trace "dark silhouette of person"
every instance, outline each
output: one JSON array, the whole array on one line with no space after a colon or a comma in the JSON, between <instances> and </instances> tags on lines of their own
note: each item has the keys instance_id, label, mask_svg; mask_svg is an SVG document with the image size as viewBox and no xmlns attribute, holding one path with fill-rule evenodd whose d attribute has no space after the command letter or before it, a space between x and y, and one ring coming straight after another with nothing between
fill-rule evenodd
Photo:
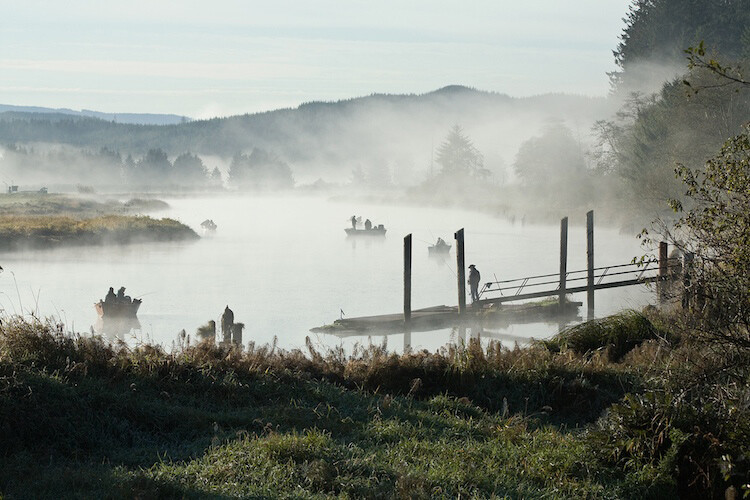
<instances>
[{"instance_id":1,"label":"dark silhouette of person","mask_svg":"<svg viewBox=\"0 0 750 500\"><path fill-rule=\"evenodd\" d=\"M113 289L113 287L110 287L108 292L106 296L105 297L105 302L110 303L116 300L116 295Z\"/></svg>"},{"instance_id":2,"label":"dark silhouette of person","mask_svg":"<svg viewBox=\"0 0 750 500\"><path fill-rule=\"evenodd\" d=\"M234 314L232 310L227 305L222 315L221 320L221 326L223 338L223 341L227 343L231 342L232 330L232 326L234 323Z\"/></svg>"},{"instance_id":3,"label":"dark silhouette of person","mask_svg":"<svg viewBox=\"0 0 750 500\"><path fill-rule=\"evenodd\" d=\"M370 220L368 218L365 222L365 230L370 230L372 228L372 224Z\"/></svg>"},{"instance_id":4,"label":"dark silhouette of person","mask_svg":"<svg viewBox=\"0 0 750 500\"><path fill-rule=\"evenodd\" d=\"M125 301L125 287L123 286L124 287L120 287L117 293L116 297L118 301L123 302Z\"/></svg>"},{"instance_id":5,"label":"dark silhouette of person","mask_svg":"<svg viewBox=\"0 0 750 500\"><path fill-rule=\"evenodd\" d=\"M351 222L353 230L354 229L356 229L356 225L357 221L356 219L356 215L353 215L351 218Z\"/></svg>"},{"instance_id":6,"label":"dark silhouette of person","mask_svg":"<svg viewBox=\"0 0 750 500\"><path fill-rule=\"evenodd\" d=\"M481 277L480 278L480 273L476 268L474 264L470 264L468 269L470 269L468 282L470 286L472 301L474 303L479 301L479 297L478 288Z\"/></svg>"}]
</instances>

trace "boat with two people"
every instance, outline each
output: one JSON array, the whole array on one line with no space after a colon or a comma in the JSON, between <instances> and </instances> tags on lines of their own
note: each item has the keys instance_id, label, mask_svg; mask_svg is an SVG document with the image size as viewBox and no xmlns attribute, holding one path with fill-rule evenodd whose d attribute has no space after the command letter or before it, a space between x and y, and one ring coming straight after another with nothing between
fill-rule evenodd
<instances>
[{"instance_id":1,"label":"boat with two people","mask_svg":"<svg viewBox=\"0 0 750 500\"><path fill-rule=\"evenodd\" d=\"M217 227L216 223L211 219L205 219L200 225L204 232L204 234L208 233L212 233L216 231Z\"/></svg>"},{"instance_id":2,"label":"boat with two people","mask_svg":"<svg viewBox=\"0 0 750 500\"><path fill-rule=\"evenodd\" d=\"M386 230L383 224L373 225L369 218L365 220L363 230L357 227L361 217L353 216L351 218L352 228L345 228L345 231L348 236L385 236Z\"/></svg>"},{"instance_id":3,"label":"boat with two people","mask_svg":"<svg viewBox=\"0 0 750 500\"><path fill-rule=\"evenodd\" d=\"M433 245L428 246L428 254L431 256L443 256L449 254L450 250L452 246L444 241L441 237L438 237L437 242Z\"/></svg>"},{"instance_id":4,"label":"boat with two people","mask_svg":"<svg viewBox=\"0 0 750 500\"><path fill-rule=\"evenodd\" d=\"M142 302L141 299L135 298L131 299L131 297L125 294L125 287L120 287L116 295L112 287L110 287L108 292L104 299L95 303L95 308L100 318L135 318L138 310Z\"/></svg>"}]
</instances>

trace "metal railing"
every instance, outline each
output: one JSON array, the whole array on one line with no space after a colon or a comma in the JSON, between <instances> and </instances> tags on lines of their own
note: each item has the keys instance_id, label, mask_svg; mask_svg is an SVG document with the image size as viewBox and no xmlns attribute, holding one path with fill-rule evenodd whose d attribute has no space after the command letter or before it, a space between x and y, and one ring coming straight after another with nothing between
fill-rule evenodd
<instances>
[{"instance_id":1,"label":"metal railing","mask_svg":"<svg viewBox=\"0 0 750 500\"><path fill-rule=\"evenodd\" d=\"M652 276L651 273L659 273L659 259L651 259L645 261L599 267L593 269L594 273L594 288L608 288L618 286L628 286L644 282L653 281L659 278L658 274ZM555 288L548 290L550 296L559 293L561 281L559 273L546 274L521 278L485 282L479 293L480 299L488 300L487 294L498 294L507 300L511 297L525 295L527 290L537 291L539 287L547 285L555 285ZM565 290L584 288L588 285L588 269L566 272L565 281ZM683 268L677 259L669 259L666 268L668 276L672 270ZM585 285L578 285L581 281Z\"/></svg>"}]
</instances>

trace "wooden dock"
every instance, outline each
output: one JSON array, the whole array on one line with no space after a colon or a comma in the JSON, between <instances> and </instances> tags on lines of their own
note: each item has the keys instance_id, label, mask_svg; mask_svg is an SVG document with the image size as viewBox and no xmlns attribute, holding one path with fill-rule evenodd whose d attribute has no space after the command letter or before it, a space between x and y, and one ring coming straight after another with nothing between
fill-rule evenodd
<instances>
[{"instance_id":1,"label":"wooden dock","mask_svg":"<svg viewBox=\"0 0 750 500\"><path fill-rule=\"evenodd\" d=\"M594 294L595 290L656 283L660 300L665 297L669 282L681 277L683 281L689 279L689 255L682 264L667 256L667 242L659 244L659 258L594 268L594 237L593 210L586 213L587 239L587 269L575 271L567 271L568 218L564 217L560 224L560 249L559 272L509 280L485 282L474 304L466 305L466 282L464 252L464 229L459 229L454 235L456 243L458 306L437 306L415 310L411 309L412 281L412 234L404 236L403 259L403 313L397 313L335 320L332 324L310 329L315 333L328 333L343 336L403 332L407 335L415 331L428 331L461 326L493 326L546 321L564 323L577 317L581 302L573 302L566 298L568 294L587 292L587 319L594 318ZM510 303L545 298L535 302Z\"/></svg>"},{"instance_id":2,"label":"wooden dock","mask_svg":"<svg viewBox=\"0 0 750 500\"><path fill-rule=\"evenodd\" d=\"M478 307L467 306L463 315L458 315L458 307L441 305L422 309L411 310L408 332L430 331L461 326L481 325L489 327L503 327L513 324L541 322L557 322L563 319L570 321L580 319L578 312L583 303L567 301L561 313L557 299L519 304L497 304L485 303ZM348 336L402 333L407 331L403 313L337 319L331 324L310 329L314 333L325 333L344 337Z\"/></svg>"}]
</instances>

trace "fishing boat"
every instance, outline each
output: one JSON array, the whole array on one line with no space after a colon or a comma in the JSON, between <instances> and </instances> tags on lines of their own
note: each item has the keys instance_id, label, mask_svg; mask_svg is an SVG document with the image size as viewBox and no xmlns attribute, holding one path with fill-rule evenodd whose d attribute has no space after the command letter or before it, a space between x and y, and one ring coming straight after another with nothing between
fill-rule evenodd
<instances>
[{"instance_id":1,"label":"fishing boat","mask_svg":"<svg viewBox=\"0 0 750 500\"><path fill-rule=\"evenodd\" d=\"M382 224L374 227L367 229L345 228L345 231L348 236L385 236L386 230Z\"/></svg>"},{"instance_id":2,"label":"fishing boat","mask_svg":"<svg viewBox=\"0 0 750 500\"><path fill-rule=\"evenodd\" d=\"M116 296L111 288L105 299L99 301L94 304L96 312L100 318L135 318L142 301L138 298L132 299L124 294L125 287L122 287Z\"/></svg>"},{"instance_id":3,"label":"fishing boat","mask_svg":"<svg viewBox=\"0 0 750 500\"><path fill-rule=\"evenodd\" d=\"M208 233L215 232L217 228L216 224L213 220L209 219L205 219L200 225L204 232L204 233Z\"/></svg>"},{"instance_id":4,"label":"fishing boat","mask_svg":"<svg viewBox=\"0 0 750 500\"><path fill-rule=\"evenodd\" d=\"M443 240L439 238L436 244L428 246L428 254L431 256L441 256L449 254L450 250L452 246L448 244Z\"/></svg>"}]
</instances>

